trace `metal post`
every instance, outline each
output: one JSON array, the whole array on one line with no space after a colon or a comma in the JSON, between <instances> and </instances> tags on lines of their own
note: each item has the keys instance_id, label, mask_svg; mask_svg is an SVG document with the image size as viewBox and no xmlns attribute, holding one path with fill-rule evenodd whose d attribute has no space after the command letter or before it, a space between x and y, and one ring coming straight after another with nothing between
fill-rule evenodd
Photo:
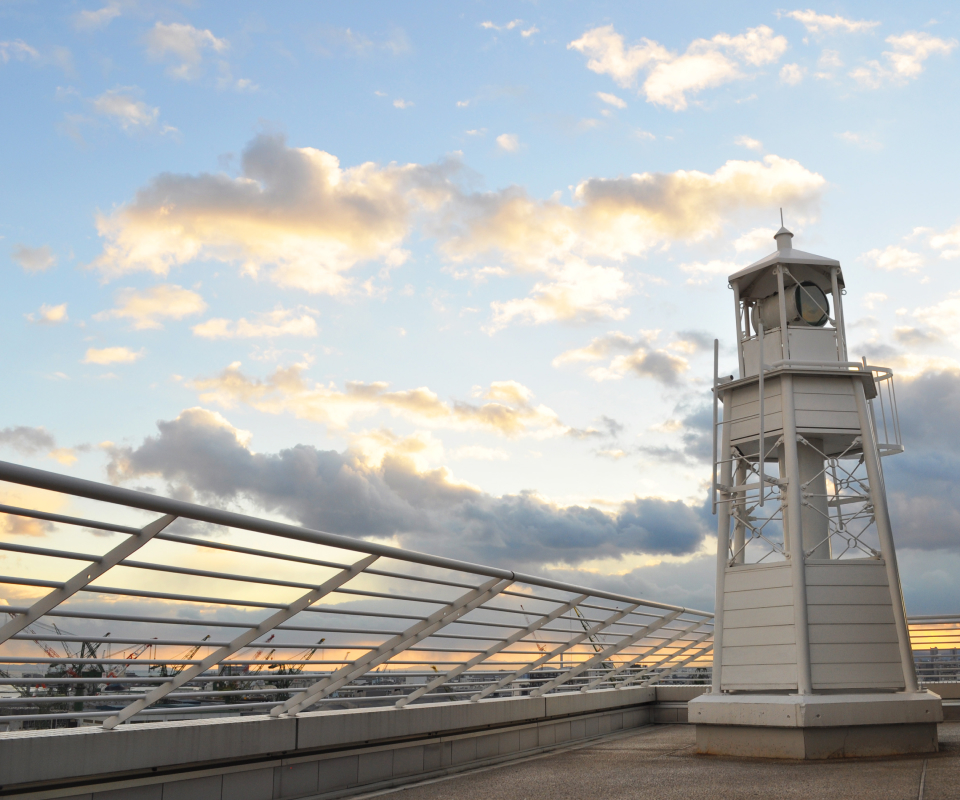
<instances>
[{"instance_id":1,"label":"metal post","mask_svg":"<svg viewBox=\"0 0 960 800\"><path fill-rule=\"evenodd\" d=\"M778 286L779 308L780 312L781 326L780 337L781 335L781 358L784 360L790 360L787 318L786 316L785 291L783 271L783 267L778 265L776 270Z\"/></svg>"},{"instance_id":2,"label":"metal post","mask_svg":"<svg viewBox=\"0 0 960 800\"><path fill-rule=\"evenodd\" d=\"M726 569L729 558L729 545L731 506L734 497L728 490L724 490L722 499L718 509L718 534L716 576L716 592L714 616L715 621L714 630L715 641L712 680L712 693L719 694L721 690L723 621L724 613L724 598ZM732 480L731 435L730 408L732 404L732 392L728 389L724 395L724 419L721 425L721 482L724 487L730 487Z\"/></svg>"},{"instance_id":3,"label":"metal post","mask_svg":"<svg viewBox=\"0 0 960 800\"><path fill-rule=\"evenodd\" d=\"M486 687L480 692L470 697L471 702L477 702L490 694L511 683L523 674L531 671L537 667L552 660L566 651L613 624L634 611L640 604L635 604L616 612L600 622L539 658L530 664L524 666L497 682Z\"/></svg>"},{"instance_id":4,"label":"metal post","mask_svg":"<svg viewBox=\"0 0 960 800\"><path fill-rule=\"evenodd\" d=\"M564 614L586 599L588 595L581 594L555 609L550 613L511 635L506 639L497 643L482 653L478 654L466 662L440 676L406 696L397 701L396 707L401 708L416 700L421 696L435 689L496 654Z\"/></svg>"},{"instance_id":5,"label":"metal post","mask_svg":"<svg viewBox=\"0 0 960 800\"><path fill-rule=\"evenodd\" d=\"M278 716L283 713L296 714L327 696L346 684L425 638L459 619L465 614L497 595L514 581L492 579L445 606L426 619L417 623L361 657L314 684L301 694L293 696L270 711L271 716Z\"/></svg>"},{"instance_id":6,"label":"metal post","mask_svg":"<svg viewBox=\"0 0 960 800\"><path fill-rule=\"evenodd\" d=\"M759 366L758 375L759 410L758 456L759 486L759 506L764 507L765 485L765 458L766 454L765 441L765 380L764 347L764 329L762 321L758 319Z\"/></svg>"},{"instance_id":7,"label":"metal post","mask_svg":"<svg viewBox=\"0 0 960 800\"><path fill-rule=\"evenodd\" d=\"M161 699L169 693L201 674L214 665L261 637L292 617L349 581L377 560L380 556L372 555L360 560L347 569L343 570L320 586L304 595L286 608L275 613L255 627L246 631L226 645L219 648L204 658L200 663L183 670L172 679L153 690L143 698L127 706L117 714L106 719L103 724L104 729L110 730Z\"/></svg>"},{"instance_id":8,"label":"metal post","mask_svg":"<svg viewBox=\"0 0 960 800\"><path fill-rule=\"evenodd\" d=\"M897 561L876 441L862 381L858 378L853 378L854 390L861 430L863 455L870 486L870 493L882 556L884 560L899 643L899 649L906 690L915 693L919 688L906 617Z\"/></svg>"},{"instance_id":9,"label":"metal post","mask_svg":"<svg viewBox=\"0 0 960 800\"><path fill-rule=\"evenodd\" d=\"M742 378L746 376L743 350L743 344L744 338L743 333L742 316L745 310L741 307L740 298L739 285L734 282L733 287L737 325L737 351L740 377Z\"/></svg>"},{"instance_id":10,"label":"metal post","mask_svg":"<svg viewBox=\"0 0 960 800\"><path fill-rule=\"evenodd\" d=\"M166 515L148 524L138 534L130 536L106 554L71 578L60 588L54 590L33 604L27 612L13 617L0 628L0 644L49 612L87 586L93 581L139 549L178 518L172 515Z\"/></svg>"},{"instance_id":11,"label":"metal post","mask_svg":"<svg viewBox=\"0 0 960 800\"><path fill-rule=\"evenodd\" d=\"M543 685L531 693L530 697L538 697L570 680L596 664L604 662L611 656L664 626L680 615L678 611L663 617L613 645L609 646L586 661L560 675L555 679ZM613 672L609 672L600 678L608 677Z\"/></svg>"},{"instance_id":12,"label":"metal post","mask_svg":"<svg viewBox=\"0 0 960 800\"><path fill-rule=\"evenodd\" d=\"M793 588L794 621L797 651L797 677L799 694L810 694L812 690L809 644L808 617L801 515L801 504L802 500L799 467L798 444L792 374L786 373L781 376L781 393L785 474L780 481L787 480L787 501L784 516L789 528L789 545L788 556L791 562L791 572Z\"/></svg>"},{"instance_id":13,"label":"metal post","mask_svg":"<svg viewBox=\"0 0 960 800\"><path fill-rule=\"evenodd\" d=\"M743 488L747 479L747 468L742 459L738 459L735 475L735 487L742 490L737 492L734 504L736 509L733 543L733 560L735 564L741 565L745 563L745 540L746 492Z\"/></svg>"},{"instance_id":14,"label":"metal post","mask_svg":"<svg viewBox=\"0 0 960 800\"><path fill-rule=\"evenodd\" d=\"M834 318L838 344L838 361L847 361L847 354L841 295L838 279L838 267L831 267L831 286L834 299Z\"/></svg>"},{"instance_id":15,"label":"metal post","mask_svg":"<svg viewBox=\"0 0 960 800\"><path fill-rule=\"evenodd\" d=\"M717 509L717 442L718 408L719 403L718 390L719 341L715 338L714 345L714 365L712 395L712 476L711 495L712 513L716 515Z\"/></svg>"}]
</instances>

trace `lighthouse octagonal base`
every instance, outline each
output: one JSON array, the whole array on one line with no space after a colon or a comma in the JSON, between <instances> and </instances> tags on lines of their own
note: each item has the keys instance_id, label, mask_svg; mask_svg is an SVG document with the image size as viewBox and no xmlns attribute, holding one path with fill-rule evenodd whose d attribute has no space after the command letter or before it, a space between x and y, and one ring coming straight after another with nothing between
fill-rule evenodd
<instances>
[{"instance_id":1,"label":"lighthouse octagonal base","mask_svg":"<svg viewBox=\"0 0 960 800\"><path fill-rule=\"evenodd\" d=\"M931 753L938 751L937 723L943 720L941 698L927 690L915 693L809 695L744 695L736 694L704 695L688 702L689 721L696 725L697 753L717 755L805 760Z\"/></svg>"}]
</instances>

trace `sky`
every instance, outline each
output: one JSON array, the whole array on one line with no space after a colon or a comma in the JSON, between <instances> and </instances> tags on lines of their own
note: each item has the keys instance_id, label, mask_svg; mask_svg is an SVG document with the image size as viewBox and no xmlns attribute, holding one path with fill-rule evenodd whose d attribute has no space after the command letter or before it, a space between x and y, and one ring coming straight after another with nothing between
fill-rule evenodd
<instances>
[{"instance_id":1,"label":"sky","mask_svg":"<svg viewBox=\"0 0 960 800\"><path fill-rule=\"evenodd\" d=\"M798 248L841 260L851 356L894 368L906 451L885 464L908 612L945 614L960 609L960 503L955 476L960 473L960 206L956 199L960 21L951 3L829 3L810 8L756 3L486 3L216 4L117 2L0 2L0 83L8 111L0 120L0 250L4 393L0 459L297 522L315 528L710 609L716 531L707 500L713 339L720 339L722 371L733 371L735 330L728 275L773 250L781 212ZM50 535L46 527L5 517L0 535L20 541ZM0 503L31 495L7 486Z\"/></svg>"}]
</instances>

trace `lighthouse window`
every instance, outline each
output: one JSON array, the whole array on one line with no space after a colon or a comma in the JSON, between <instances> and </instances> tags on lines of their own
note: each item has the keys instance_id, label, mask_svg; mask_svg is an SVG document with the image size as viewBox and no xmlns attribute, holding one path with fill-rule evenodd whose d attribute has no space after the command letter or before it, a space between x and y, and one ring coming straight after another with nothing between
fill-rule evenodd
<instances>
[{"instance_id":1,"label":"lighthouse window","mask_svg":"<svg viewBox=\"0 0 960 800\"><path fill-rule=\"evenodd\" d=\"M829 314L829 304L825 294L814 282L805 282L796 286L795 294L798 316L809 325L820 327L826 324Z\"/></svg>"}]
</instances>

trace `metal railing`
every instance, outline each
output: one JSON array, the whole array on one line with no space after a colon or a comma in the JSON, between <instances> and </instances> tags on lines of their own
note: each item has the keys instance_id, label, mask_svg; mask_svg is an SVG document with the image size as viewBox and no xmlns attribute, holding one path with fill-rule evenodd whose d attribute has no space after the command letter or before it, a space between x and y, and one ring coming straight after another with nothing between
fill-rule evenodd
<instances>
[{"instance_id":1,"label":"metal railing","mask_svg":"<svg viewBox=\"0 0 960 800\"><path fill-rule=\"evenodd\" d=\"M34 505L0 505L1 520L20 519L20 531L44 536L1 536L0 615L0 729L99 724L108 729L126 722L244 714L294 715L304 711L432 702L469 701L648 685L689 674L702 677L712 658L712 613L422 553L2 462L0 480L27 488ZM159 515L143 524L144 511Z\"/></svg>"},{"instance_id":2,"label":"metal railing","mask_svg":"<svg viewBox=\"0 0 960 800\"><path fill-rule=\"evenodd\" d=\"M933 616L912 616L908 617L913 652L919 680L921 684L960 683L960 615L935 615Z\"/></svg>"}]
</instances>

